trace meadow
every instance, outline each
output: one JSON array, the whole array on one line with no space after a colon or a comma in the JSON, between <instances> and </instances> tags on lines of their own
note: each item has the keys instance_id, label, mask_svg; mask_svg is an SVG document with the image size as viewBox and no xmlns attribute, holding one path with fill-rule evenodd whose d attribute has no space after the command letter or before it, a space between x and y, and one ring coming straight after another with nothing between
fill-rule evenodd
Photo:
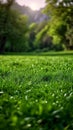
<instances>
[{"instance_id":1,"label":"meadow","mask_svg":"<svg viewBox=\"0 0 73 130\"><path fill-rule=\"evenodd\" d=\"M0 130L73 130L73 54L72 56L70 52L69 54L61 53L61 54L57 52L57 53L50 54L44 55L46 54L34 55L0 55Z\"/></svg>"}]
</instances>

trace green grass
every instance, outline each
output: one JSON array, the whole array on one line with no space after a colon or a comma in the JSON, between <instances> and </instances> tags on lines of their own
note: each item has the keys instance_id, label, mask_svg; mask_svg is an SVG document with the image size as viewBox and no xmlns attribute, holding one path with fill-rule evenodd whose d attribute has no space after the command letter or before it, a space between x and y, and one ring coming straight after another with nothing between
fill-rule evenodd
<instances>
[{"instance_id":1,"label":"green grass","mask_svg":"<svg viewBox=\"0 0 73 130\"><path fill-rule=\"evenodd\" d=\"M64 55L59 55L55 52L56 56L49 55L51 56L46 56L44 52L43 56L39 56L35 55L36 56L30 55L32 56L24 55L19 56L15 55L11 55L13 56L7 55L6 56L2 55L0 57L0 130L73 130L73 57L70 53L70 55L64 53Z\"/></svg>"}]
</instances>

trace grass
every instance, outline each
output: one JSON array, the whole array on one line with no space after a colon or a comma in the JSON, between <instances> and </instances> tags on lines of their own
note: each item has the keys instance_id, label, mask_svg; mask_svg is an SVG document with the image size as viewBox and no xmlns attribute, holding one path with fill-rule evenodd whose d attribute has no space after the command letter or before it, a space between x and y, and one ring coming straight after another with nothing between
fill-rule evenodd
<instances>
[{"instance_id":1,"label":"grass","mask_svg":"<svg viewBox=\"0 0 73 130\"><path fill-rule=\"evenodd\" d=\"M6 55L20 55L18 56L23 55L24 57L24 55L28 56L26 55L33 56L70 56L68 55L72 56L73 55L73 51L68 51L64 50L66 51L60 51L56 52L52 51L46 52L39 52L41 51L37 52L33 51L34 52L27 52L23 53L25 52L19 52L21 53L17 52L18 53L14 52L16 53L12 52L8 52L7 54L7 52L3 54Z\"/></svg>"},{"instance_id":2,"label":"grass","mask_svg":"<svg viewBox=\"0 0 73 130\"><path fill-rule=\"evenodd\" d=\"M30 55L32 56L24 55L11 55L13 56L7 55L1 55L0 58L0 130L72 130L73 128L73 57L70 52L70 55L63 55L55 53L55 56L53 55L46 56L44 52L43 56L39 56L35 55L36 56Z\"/></svg>"}]
</instances>

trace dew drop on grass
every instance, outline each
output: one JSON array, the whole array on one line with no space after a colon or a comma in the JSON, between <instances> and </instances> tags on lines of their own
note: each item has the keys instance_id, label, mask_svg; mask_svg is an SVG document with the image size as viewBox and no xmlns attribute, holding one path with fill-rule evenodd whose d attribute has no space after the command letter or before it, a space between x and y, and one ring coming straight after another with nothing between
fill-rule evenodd
<instances>
[{"instance_id":1,"label":"dew drop on grass","mask_svg":"<svg viewBox=\"0 0 73 130\"><path fill-rule=\"evenodd\" d=\"M56 99L58 99L58 96L56 96Z\"/></svg>"},{"instance_id":2,"label":"dew drop on grass","mask_svg":"<svg viewBox=\"0 0 73 130\"><path fill-rule=\"evenodd\" d=\"M56 95L53 93L52 96L53 97Z\"/></svg>"},{"instance_id":3,"label":"dew drop on grass","mask_svg":"<svg viewBox=\"0 0 73 130\"><path fill-rule=\"evenodd\" d=\"M63 92L62 88L61 91L62 92Z\"/></svg>"},{"instance_id":4,"label":"dew drop on grass","mask_svg":"<svg viewBox=\"0 0 73 130\"><path fill-rule=\"evenodd\" d=\"M10 95L10 99L13 99L15 97L11 96Z\"/></svg>"},{"instance_id":5,"label":"dew drop on grass","mask_svg":"<svg viewBox=\"0 0 73 130\"><path fill-rule=\"evenodd\" d=\"M55 102L53 102L53 105L55 105Z\"/></svg>"},{"instance_id":6,"label":"dew drop on grass","mask_svg":"<svg viewBox=\"0 0 73 130\"><path fill-rule=\"evenodd\" d=\"M32 69L34 66L34 64L32 64Z\"/></svg>"},{"instance_id":7,"label":"dew drop on grass","mask_svg":"<svg viewBox=\"0 0 73 130\"><path fill-rule=\"evenodd\" d=\"M47 100L42 101L43 104L47 104L48 103Z\"/></svg>"},{"instance_id":8,"label":"dew drop on grass","mask_svg":"<svg viewBox=\"0 0 73 130\"><path fill-rule=\"evenodd\" d=\"M25 97L25 100L28 100L27 94Z\"/></svg>"},{"instance_id":9,"label":"dew drop on grass","mask_svg":"<svg viewBox=\"0 0 73 130\"><path fill-rule=\"evenodd\" d=\"M71 92L67 98L68 100L72 97L73 93Z\"/></svg>"},{"instance_id":10,"label":"dew drop on grass","mask_svg":"<svg viewBox=\"0 0 73 130\"><path fill-rule=\"evenodd\" d=\"M43 130L43 128L38 129L41 130Z\"/></svg>"},{"instance_id":11,"label":"dew drop on grass","mask_svg":"<svg viewBox=\"0 0 73 130\"><path fill-rule=\"evenodd\" d=\"M63 110L65 108L61 107L60 110Z\"/></svg>"},{"instance_id":12,"label":"dew drop on grass","mask_svg":"<svg viewBox=\"0 0 73 130\"><path fill-rule=\"evenodd\" d=\"M62 110L60 109L53 111L52 115L58 115L58 113Z\"/></svg>"},{"instance_id":13,"label":"dew drop on grass","mask_svg":"<svg viewBox=\"0 0 73 130\"><path fill-rule=\"evenodd\" d=\"M28 117L24 118L25 121L29 121L30 119L30 117Z\"/></svg>"},{"instance_id":14,"label":"dew drop on grass","mask_svg":"<svg viewBox=\"0 0 73 130\"><path fill-rule=\"evenodd\" d=\"M15 94L18 94L19 93L17 89L15 92Z\"/></svg>"},{"instance_id":15,"label":"dew drop on grass","mask_svg":"<svg viewBox=\"0 0 73 130\"><path fill-rule=\"evenodd\" d=\"M65 93L64 96L65 97L68 95Z\"/></svg>"},{"instance_id":16,"label":"dew drop on grass","mask_svg":"<svg viewBox=\"0 0 73 130\"><path fill-rule=\"evenodd\" d=\"M42 121L42 119L39 119L37 122L39 125Z\"/></svg>"},{"instance_id":17,"label":"dew drop on grass","mask_svg":"<svg viewBox=\"0 0 73 130\"><path fill-rule=\"evenodd\" d=\"M31 124L27 124L26 127L26 128L30 128L31 126Z\"/></svg>"},{"instance_id":18,"label":"dew drop on grass","mask_svg":"<svg viewBox=\"0 0 73 130\"><path fill-rule=\"evenodd\" d=\"M71 92L69 96L72 96L73 94L73 92Z\"/></svg>"},{"instance_id":19,"label":"dew drop on grass","mask_svg":"<svg viewBox=\"0 0 73 130\"><path fill-rule=\"evenodd\" d=\"M35 101L36 102L38 102L37 98Z\"/></svg>"},{"instance_id":20,"label":"dew drop on grass","mask_svg":"<svg viewBox=\"0 0 73 130\"><path fill-rule=\"evenodd\" d=\"M47 85L49 84L45 84L45 87L49 86Z\"/></svg>"},{"instance_id":21,"label":"dew drop on grass","mask_svg":"<svg viewBox=\"0 0 73 130\"><path fill-rule=\"evenodd\" d=\"M0 110L2 110L2 106L0 106Z\"/></svg>"},{"instance_id":22,"label":"dew drop on grass","mask_svg":"<svg viewBox=\"0 0 73 130\"><path fill-rule=\"evenodd\" d=\"M59 102L60 101L56 101L57 105Z\"/></svg>"},{"instance_id":23,"label":"dew drop on grass","mask_svg":"<svg viewBox=\"0 0 73 130\"><path fill-rule=\"evenodd\" d=\"M29 87L32 83L32 81L29 81L28 83Z\"/></svg>"},{"instance_id":24,"label":"dew drop on grass","mask_svg":"<svg viewBox=\"0 0 73 130\"><path fill-rule=\"evenodd\" d=\"M26 91L26 93L31 92L31 89L30 89Z\"/></svg>"},{"instance_id":25,"label":"dew drop on grass","mask_svg":"<svg viewBox=\"0 0 73 130\"><path fill-rule=\"evenodd\" d=\"M1 95L5 92L2 91L0 91L0 95Z\"/></svg>"}]
</instances>

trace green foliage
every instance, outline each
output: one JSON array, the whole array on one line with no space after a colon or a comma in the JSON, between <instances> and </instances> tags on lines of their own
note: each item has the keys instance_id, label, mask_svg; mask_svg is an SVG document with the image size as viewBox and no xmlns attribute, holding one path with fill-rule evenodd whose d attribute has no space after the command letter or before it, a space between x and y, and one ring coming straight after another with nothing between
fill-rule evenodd
<instances>
[{"instance_id":1,"label":"green foliage","mask_svg":"<svg viewBox=\"0 0 73 130\"><path fill-rule=\"evenodd\" d=\"M49 27L48 23L47 25L45 24L43 28L36 34L36 38L34 42L36 48L41 49L46 49L47 51L52 49L52 38L48 35L47 31L48 32Z\"/></svg>"},{"instance_id":2,"label":"green foliage","mask_svg":"<svg viewBox=\"0 0 73 130\"><path fill-rule=\"evenodd\" d=\"M37 26L37 24L35 23L31 23L29 27L29 31L31 31L36 30Z\"/></svg>"},{"instance_id":3,"label":"green foliage","mask_svg":"<svg viewBox=\"0 0 73 130\"><path fill-rule=\"evenodd\" d=\"M49 16L49 20L48 21L44 21L40 23L31 23L30 26L28 20L27 16L23 15L22 16L19 12L13 11L11 7L14 1L15 0L7 0L7 2L3 3L3 1L0 1L0 53L7 51L10 52L20 52L35 51L45 51L54 50L59 51L57 50L71 49L69 50L73 49L73 2L70 0L71 1L65 0L60 1L58 0L46 0L46 4L45 11ZM33 14L32 15L33 17Z\"/></svg>"},{"instance_id":4,"label":"green foliage","mask_svg":"<svg viewBox=\"0 0 73 130\"><path fill-rule=\"evenodd\" d=\"M73 27L73 23L72 25L73 21L73 4L72 0L71 1L63 0L62 1L54 0L50 1L52 0L46 0L47 4L46 9L45 7L45 12L51 16L51 21L50 26L51 24L50 30L51 34L53 37L55 43L59 42L57 43L61 44L62 42L63 46L64 44L66 48L69 49L72 47L73 49L73 44L72 40L73 42L72 38L73 39L72 33ZM70 35L66 35L69 34L70 31Z\"/></svg>"},{"instance_id":5,"label":"green foliage","mask_svg":"<svg viewBox=\"0 0 73 130\"><path fill-rule=\"evenodd\" d=\"M4 50L4 49L7 39L8 32L8 28L7 27L10 14L10 10L12 3L13 5L14 0L7 0L6 2L4 1L0 1L0 52L3 52Z\"/></svg>"},{"instance_id":6,"label":"green foliage","mask_svg":"<svg viewBox=\"0 0 73 130\"><path fill-rule=\"evenodd\" d=\"M22 50L26 51L28 47L28 45L26 45L25 41L26 37L25 39L25 34L28 30L27 21L27 16L21 15L17 12L10 9L11 5L8 5L7 7L7 3L5 4L0 4L0 52L3 51L1 52L6 51L24 51Z\"/></svg>"},{"instance_id":7,"label":"green foliage","mask_svg":"<svg viewBox=\"0 0 73 130\"><path fill-rule=\"evenodd\" d=\"M67 31L66 27L65 22L64 22L59 18L55 19L54 16L52 20L51 20L49 24L50 24L49 27L49 32L48 30L49 35L53 37L53 43L56 44L62 44L63 41L65 37L66 29ZM52 24L51 25L51 23L52 23Z\"/></svg>"},{"instance_id":8,"label":"green foliage","mask_svg":"<svg viewBox=\"0 0 73 130\"><path fill-rule=\"evenodd\" d=\"M9 31L7 37L8 39L6 40L10 42L10 48L8 48L8 51L10 49L10 51L24 51L25 50L26 52L27 48L28 45L26 45L25 40L25 38L26 40L25 35L28 29L27 24L27 17L19 14L16 12L15 14L15 10L14 12L13 10L9 18L8 29Z\"/></svg>"},{"instance_id":9,"label":"green foliage","mask_svg":"<svg viewBox=\"0 0 73 130\"><path fill-rule=\"evenodd\" d=\"M73 128L73 71L72 73L73 67L73 56L68 54L62 53L49 53L49 55L57 55L57 56L44 56L45 54L42 54L43 56L15 56L0 56L0 129L3 130L41 130L39 129L46 130L72 130ZM60 55L59 57L58 54Z\"/></svg>"}]
</instances>

